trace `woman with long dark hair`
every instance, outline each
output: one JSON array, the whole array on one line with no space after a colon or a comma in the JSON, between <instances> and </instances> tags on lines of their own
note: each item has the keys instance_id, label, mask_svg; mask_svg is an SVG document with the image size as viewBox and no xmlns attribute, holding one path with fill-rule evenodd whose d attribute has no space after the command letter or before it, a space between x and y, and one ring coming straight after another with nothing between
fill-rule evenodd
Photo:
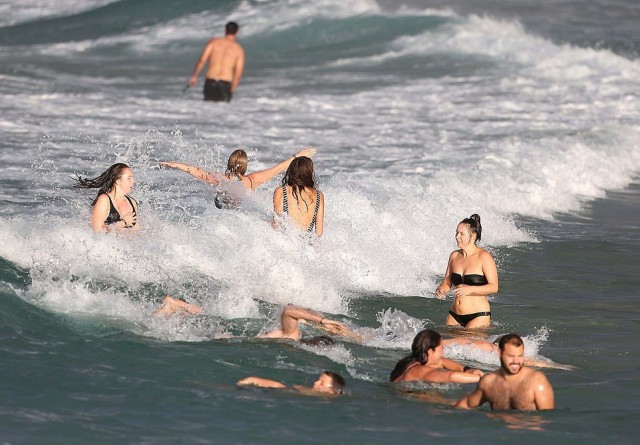
<instances>
[{"instance_id":1,"label":"woman with long dark hair","mask_svg":"<svg viewBox=\"0 0 640 445\"><path fill-rule=\"evenodd\" d=\"M446 321L446 325L459 325L465 328L477 328L489 325L491 321L491 311L487 295L498 292L498 274L494 259L491 254L477 245L481 238L482 228L479 215L475 214L464 219L458 224L455 238L459 249L451 253L443 282L438 287L435 292L437 298L444 299L447 292L455 285L454 301Z\"/></svg>"},{"instance_id":2,"label":"woman with long dark hair","mask_svg":"<svg viewBox=\"0 0 640 445\"><path fill-rule=\"evenodd\" d=\"M77 175L75 179L77 181L76 188L99 188L98 194L92 203L91 225L94 232L100 232L119 231L125 229L139 229L138 218L138 203L129 195L135 183L133 173L129 166L123 163L116 163L96 178L84 178Z\"/></svg>"},{"instance_id":3,"label":"woman with long dark hair","mask_svg":"<svg viewBox=\"0 0 640 445\"><path fill-rule=\"evenodd\" d=\"M198 167L178 162L160 162L160 166L177 169L185 172L200 180L216 186L227 185L232 181L236 181L245 189L255 190L259 186L286 170L294 159L301 157L311 157L316 153L316 148L307 148L302 150L271 168L247 174L246 173L248 166L248 158L246 152L241 149L235 150L229 157L227 163L227 167L224 173L214 172L208 172ZM237 207L240 201L239 197L230 196L229 190L225 188L218 190L215 203L218 208Z\"/></svg>"},{"instance_id":4,"label":"woman with long dark hair","mask_svg":"<svg viewBox=\"0 0 640 445\"><path fill-rule=\"evenodd\" d=\"M419 381L439 383L453 382L458 383L476 383L484 373L479 370L466 367L459 363L443 357L443 340L440 334L434 330L425 329L416 335L412 344L412 352L397 363L390 375L390 382L402 382Z\"/></svg>"},{"instance_id":5,"label":"woman with long dark hair","mask_svg":"<svg viewBox=\"0 0 640 445\"><path fill-rule=\"evenodd\" d=\"M282 182L282 186L275 189L273 197L275 215L288 215L298 227L310 233L314 232L319 238L323 233L324 209L324 194L315 188L314 168L312 160L307 157L298 157L291 162Z\"/></svg>"}]
</instances>

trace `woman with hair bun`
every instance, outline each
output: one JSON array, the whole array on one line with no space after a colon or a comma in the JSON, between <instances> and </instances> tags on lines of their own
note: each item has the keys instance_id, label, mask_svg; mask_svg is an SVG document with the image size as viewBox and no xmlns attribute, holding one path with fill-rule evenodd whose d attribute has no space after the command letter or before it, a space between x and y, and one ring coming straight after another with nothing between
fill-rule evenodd
<instances>
[{"instance_id":1,"label":"woman with hair bun","mask_svg":"<svg viewBox=\"0 0 640 445\"><path fill-rule=\"evenodd\" d=\"M248 166L248 158L246 152L241 149L235 150L228 158L226 170L224 174L217 172L208 172L198 167L178 162L160 162L161 166L167 168L174 168L185 172L196 178L215 186L226 184L227 186L232 181L238 181L244 189L254 190L260 185L266 182L287 169L292 161L299 157L311 157L316 153L316 148L305 148L297 153L276 165L268 169L246 174ZM218 191L215 201L216 207L221 208L233 208L238 206L240 200L239 197L232 197L227 189L227 188Z\"/></svg>"},{"instance_id":2,"label":"woman with hair bun","mask_svg":"<svg viewBox=\"0 0 640 445\"><path fill-rule=\"evenodd\" d=\"M123 229L139 229L138 220L138 202L129 195L135 183L132 170L125 163L116 163L96 178L84 178L76 175L76 188L99 188L97 196L92 203L91 225L94 232L102 232L119 231Z\"/></svg>"},{"instance_id":3,"label":"woman with hair bun","mask_svg":"<svg viewBox=\"0 0 640 445\"><path fill-rule=\"evenodd\" d=\"M435 292L437 298L444 299L447 292L455 285L454 301L446 321L446 325L459 325L465 328L479 328L489 325L491 321L491 313L490 306L487 296L498 292L498 275L494 259L489 252L477 246L477 242L481 240L482 228L479 215L473 214L470 218L465 218L458 224L455 239L459 249L451 253L443 282L438 287Z\"/></svg>"},{"instance_id":4,"label":"woman with hair bun","mask_svg":"<svg viewBox=\"0 0 640 445\"><path fill-rule=\"evenodd\" d=\"M298 227L310 233L314 232L319 238L323 233L324 207L324 194L315 188L314 169L312 160L305 156L296 158L292 161L282 181L282 186L275 189L273 197L275 215L288 215Z\"/></svg>"}]
</instances>

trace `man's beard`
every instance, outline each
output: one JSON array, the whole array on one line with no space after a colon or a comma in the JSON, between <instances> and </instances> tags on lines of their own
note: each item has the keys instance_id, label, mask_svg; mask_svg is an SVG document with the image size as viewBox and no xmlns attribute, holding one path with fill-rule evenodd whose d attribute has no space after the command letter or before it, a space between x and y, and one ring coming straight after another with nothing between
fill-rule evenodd
<instances>
[{"instance_id":1,"label":"man's beard","mask_svg":"<svg viewBox=\"0 0 640 445\"><path fill-rule=\"evenodd\" d=\"M501 366L503 370L507 373L511 375L515 375L515 374L519 373L523 366L523 362L518 365L518 368L514 373L511 369L508 364L501 360Z\"/></svg>"}]
</instances>

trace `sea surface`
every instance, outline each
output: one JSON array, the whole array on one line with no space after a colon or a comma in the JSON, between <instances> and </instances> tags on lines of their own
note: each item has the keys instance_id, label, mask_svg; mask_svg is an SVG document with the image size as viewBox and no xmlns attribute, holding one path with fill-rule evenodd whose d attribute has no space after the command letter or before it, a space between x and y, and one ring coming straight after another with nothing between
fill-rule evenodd
<instances>
[{"instance_id":1,"label":"sea surface","mask_svg":"<svg viewBox=\"0 0 640 445\"><path fill-rule=\"evenodd\" d=\"M640 4L635 0L462 0L458 1L382 0L193 0L7 0L0 6L0 442L8 444L209 444L348 444L427 443L450 444L632 444L640 432L640 315ZM489 339L514 331L524 336L528 355L575 368L544 370L555 390L556 410L542 413L491 413L487 407L459 412L448 405L473 389L473 385L416 385L398 389L387 382L395 362L407 353L414 335L425 327L456 335L442 325L451 301L435 300L433 293L444 274L457 223L474 212L483 218L482 244L497 260L501 291L491 298L493 318ZM237 212L214 207L215 190L179 171L159 169L159 160L177 160L219 172L232 149L247 149L252 172L275 164L304 147L318 147L315 164L319 188L326 194L325 235L314 243L271 227L271 196L279 177L246 198ZM116 161L130 164L138 181L132 194L139 202L141 231L135 236L93 235L88 224L94 191L73 188L75 174L95 177ZM241 85L230 104L203 103L200 84L182 92L205 42L231 20L237 21L247 60ZM308 307L348 324L367 337L363 345L344 340L327 349L253 338L276 325L286 303ZM324 369L344 375L349 393L341 398L306 397L287 391L237 388L236 380L251 375L309 386ZM203 305L207 316L161 320L150 316L166 293ZM459 346L446 352L465 364L490 371L499 365L495 356ZM311 327L304 327L306 337L320 333Z\"/></svg>"}]
</instances>

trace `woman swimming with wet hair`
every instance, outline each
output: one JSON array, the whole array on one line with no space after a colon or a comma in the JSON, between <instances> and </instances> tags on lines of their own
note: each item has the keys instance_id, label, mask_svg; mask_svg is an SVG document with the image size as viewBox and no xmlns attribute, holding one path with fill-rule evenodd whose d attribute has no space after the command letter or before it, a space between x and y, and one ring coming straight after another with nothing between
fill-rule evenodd
<instances>
[{"instance_id":1,"label":"woman swimming with wet hair","mask_svg":"<svg viewBox=\"0 0 640 445\"><path fill-rule=\"evenodd\" d=\"M233 196L228 189L231 182L236 181L245 189L255 190L259 186L268 181L277 175L285 171L296 158L305 157L312 157L316 152L316 148L305 148L271 168L251 173L246 175L248 164L248 158L246 152L241 149L236 150L229 156L224 174L217 172L208 172L200 168L186 164L177 162L159 162L162 167L178 169L185 172L200 180L216 186L223 186L221 190L218 190L215 202L217 208L237 208L241 199L237 196Z\"/></svg>"},{"instance_id":2,"label":"woman swimming with wet hair","mask_svg":"<svg viewBox=\"0 0 640 445\"><path fill-rule=\"evenodd\" d=\"M292 161L282 181L282 186L275 189L273 197L274 209L275 214L279 216L288 215L298 227L310 233L314 232L319 238L323 233L324 209L324 194L315 188L314 168L312 160L307 157L300 157ZM274 227L278 224L274 218Z\"/></svg>"},{"instance_id":3,"label":"woman swimming with wet hair","mask_svg":"<svg viewBox=\"0 0 640 445\"><path fill-rule=\"evenodd\" d=\"M437 298L444 299L448 291L455 285L454 301L446 321L446 325L459 325L465 328L477 328L489 325L491 321L491 313L490 306L487 296L498 292L498 276L495 262L491 254L477 245L482 236L482 228L479 214L464 219L458 224L455 239L459 249L451 253L443 282L438 287L435 292Z\"/></svg>"},{"instance_id":4,"label":"woman swimming with wet hair","mask_svg":"<svg viewBox=\"0 0 640 445\"><path fill-rule=\"evenodd\" d=\"M94 232L100 232L119 231L125 229L139 229L138 218L138 202L129 195L135 183L133 173L129 166L123 163L116 163L96 178L84 178L76 175L77 184L73 187L80 188L99 188L98 194L92 203L91 224Z\"/></svg>"},{"instance_id":5,"label":"woman swimming with wet hair","mask_svg":"<svg viewBox=\"0 0 640 445\"><path fill-rule=\"evenodd\" d=\"M399 382L420 381L440 383L452 382L461 383L473 383L478 381L483 374L482 371L466 367L459 363L443 357L443 338L438 332L428 329L419 332L415 337L412 344L411 354L399 360L390 375L390 382Z\"/></svg>"}]
</instances>

